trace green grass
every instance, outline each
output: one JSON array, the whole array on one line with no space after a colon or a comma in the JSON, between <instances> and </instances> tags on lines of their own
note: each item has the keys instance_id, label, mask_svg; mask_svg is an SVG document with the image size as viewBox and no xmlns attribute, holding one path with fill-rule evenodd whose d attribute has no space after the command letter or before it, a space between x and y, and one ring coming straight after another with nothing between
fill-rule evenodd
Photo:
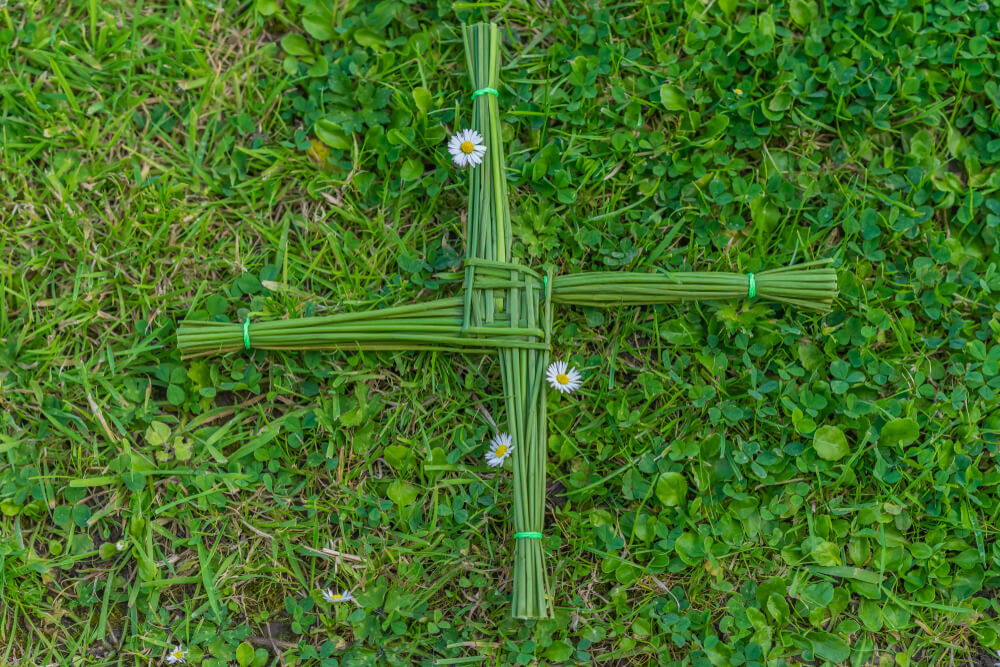
<instances>
[{"instance_id":1,"label":"green grass","mask_svg":"<svg viewBox=\"0 0 1000 667\"><path fill-rule=\"evenodd\" d=\"M180 642L192 663L293 665L588 663L611 665L991 664L1000 642L997 617L1000 417L1000 238L1000 82L996 3L889 1L862 8L842 2L514 3L505 6L258 0L217 11L213 2L18 2L0 8L0 463L0 665L157 665ZM327 314L454 296L463 248L466 175L450 166L444 142L471 114L459 24L483 19L501 22L506 40L501 93L515 259L562 274L613 268L755 272L823 257L835 258L842 295L828 315L760 302L556 309L552 352L585 372L584 390L567 398L551 394L546 549L557 614L548 622L510 619L512 478L483 464L486 441L505 420L496 358L440 352L253 352L181 361L176 326L190 316L232 321ZM351 589L358 601L330 607L319 594L324 588Z\"/></svg>"}]
</instances>

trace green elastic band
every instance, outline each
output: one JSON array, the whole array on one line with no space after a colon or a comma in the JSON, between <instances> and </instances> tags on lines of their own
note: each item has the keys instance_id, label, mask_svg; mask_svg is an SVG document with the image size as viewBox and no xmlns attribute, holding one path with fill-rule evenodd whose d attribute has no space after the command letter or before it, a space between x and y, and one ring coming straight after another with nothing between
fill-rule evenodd
<instances>
[{"instance_id":1,"label":"green elastic band","mask_svg":"<svg viewBox=\"0 0 1000 667\"><path fill-rule=\"evenodd\" d=\"M543 282L543 292L547 291L547 276L543 276L542 278Z\"/></svg>"},{"instance_id":2,"label":"green elastic band","mask_svg":"<svg viewBox=\"0 0 1000 667\"><path fill-rule=\"evenodd\" d=\"M248 316L243 325L243 334L245 349L250 351L251 347L250 341L249 330L250 320Z\"/></svg>"},{"instance_id":3,"label":"green elastic band","mask_svg":"<svg viewBox=\"0 0 1000 667\"><path fill-rule=\"evenodd\" d=\"M542 539L544 535L540 532L532 532L518 532L513 535L515 539L523 538L534 539Z\"/></svg>"},{"instance_id":4,"label":"green elastic band","mask_svg":"<svg viewBox=\"0 0 1000 667\"><path fill-rule=\"evenodd\" d=\"M498 97L498 91L495 89L486 87L488 88L482 88L477 90L472 93L471 99L475 100L477 96L485 94L491 94Z\"/></svg>"},{"instance_id":5,"label":"green elastic band","mask_svg":"<svg viewBox=\"0 0 1000 667\"><path fill-rule=\"evenodd\" d=\"M749 280L748 291L748 298L754 298L756 294L755 278L753 273L748 273L747 275Z\"/></svg>"}]
</instances>

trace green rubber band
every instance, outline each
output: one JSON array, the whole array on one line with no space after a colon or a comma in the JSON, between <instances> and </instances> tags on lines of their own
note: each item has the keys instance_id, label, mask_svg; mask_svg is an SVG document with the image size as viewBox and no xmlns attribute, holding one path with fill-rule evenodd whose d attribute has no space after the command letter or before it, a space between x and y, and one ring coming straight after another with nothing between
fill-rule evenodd
<instances>
[{"instance_id":1,"label":"green rubber band","mask_svg":"<svg viewBox=\"0 0 1000 667\"><path fill-rule=\"evenodd\" d=\"M748 273L747 275L749 283L748 286L748 298L754 298L756 294L756 289L755 278L753 273Z\"/></svg>"},{"instance_id":2,"label":"green rubber band","mask_svg":"<svg viewBox=\"0 0 1000 667\"><path fill-rule=\"evenodd\" d=\"M495 89L486 87L488 88L482 88L477 90L472 93L471 98L474 102L477 96L485 94L491 94L498 97L498 91Z\"/></svg>"},{"instance_id":3,"label":"green rubber band","mask_svg":"<svg viewBox=\"0 0 1000 667\"><path fill-rule=\"evenodd\" d=\"M249 331L250 320L248 316L243 325L243 334L245 349L249 351L251 347Z\"/></svg>"},{"instance_id":4,"label":"green rubber band","mask_svg":"<svg viewBox=\"0 0 1000 667\"><path fill-rule=\"evenodd\" d=\"M536 532L531 531L527 532L518 532L513 535L515 539L523 538L532 539L543 539L544 535L540 532Z\"/></svg>"}]
</instances>

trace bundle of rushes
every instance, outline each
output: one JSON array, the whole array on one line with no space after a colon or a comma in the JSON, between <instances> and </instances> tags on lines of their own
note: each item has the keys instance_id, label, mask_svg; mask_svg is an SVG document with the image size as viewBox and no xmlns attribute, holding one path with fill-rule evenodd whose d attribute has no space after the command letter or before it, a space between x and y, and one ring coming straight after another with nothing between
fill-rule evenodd
<instances>
[{"instance_id":1,"label":"bundle of rushes","mask_svg":"<svg viewBox=\"0 0 1000 667\"><path fill-rule=\"evenodd\" d=\"M548 589L541 535L544 521L547 443L546 396L542 389L545 370L549 362L549 337L551 329L551 304L547 287L536 273L511 262L512 238L498 100L500 65L500 34L496 25L480 23L462 29L473 100L471 128L483 136L487 149L483 162L470 170L467 228L467 257L465 271L466 329L484 331L478 337L482 340L508 337L511 328L526 330L519 346L498 348L508 427L513 443L514 563L512 613L515 618L534 619L551 616L551 593Z\"/></svg>"},{"instance_id":2,"label":"bundle of rushes","mask_svg":"<svg viewBox=\"0 0 1000 667\"><path fill-rule=\"evenodd\" d=\"M554 303L593 306L667 304L691 301L718 300L731 300L749 296L751 279L750 274L723 272L680 272L658 273L610 272L585 272L556 277L552 297ZM832 259L823 259L812 262L769 270L753 275L755 298L780 302L808 309L828 311L837 292L837 278L835 270L830 266Z\"/></svg>"},{"instance_id":3,"label":"bundle of rushes","mask_svg":"<svg viewBox=\"0 0 1000 667\"><path fill-rule=\"evenodd\" d=\"M471 307L472 289L466 295L370 311L295 319L252 322L248 331L253 349L288 350L342 349L357 350L438 350L462 352L489 352L498 348L532 347L546 350L547 343L526 340L524 335L538 332L511 325L509 315L501 311L494 314L492 337L470 335L464 316ZM622 272L587 272L557 276L552 279L551 303L603 307L622 305L642 305L737 299L747 296L749 279L746 274L726 272L686 272L652 273ZM831 260L820 260L804 264L770 270L755 275L756 298L784 303L813 310L828 311L837 292L836 271L828 266ZM178 344L185 357L224 353L244 348L243 324L188 320L181 324L177 336Z\"/></svg>"},{"instance_id":4,"label":"bundle of rushes","mask_svg":"<svg viewBox=\"0 0 1000 667\"><path fill-rule=\"evenodd\" d=\"M449 276L465 280L461 296L362 312L296 319L232 323L185 321L176 335L184 358L246 349L301 350L326 349L369 350L436 350L460 352L498 352L507 414L507 428L513 440L513 496L514 532L513 616L532 620L552 616L552 599L542 555L547 441L544 375L549 359L553 304L604 306L665 304L707 300L728 300L751 296L824 312L837 294L837 279L828 259L756 274L689 272L591 272L559 276L542 275L514 262L511 256L511 228L497 98L500 72L499 30L490 23L463 27L467 63L473 90L471 128L481 134L487 147L482 163L470 168L465 272Z\"/></svg>"}]
</instances>

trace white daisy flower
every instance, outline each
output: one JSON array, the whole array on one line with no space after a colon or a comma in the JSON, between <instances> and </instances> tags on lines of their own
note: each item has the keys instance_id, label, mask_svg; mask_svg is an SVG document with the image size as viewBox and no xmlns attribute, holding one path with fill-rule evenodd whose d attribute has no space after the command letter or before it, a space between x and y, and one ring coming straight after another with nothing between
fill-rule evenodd
<instances>
[{"instance_id":1,"label":"white daisy flower","mask_svg":"<svg viewBox=\"0 0 1000 667\"><path fill-rule=\"evenodd\" d=\"M448 148L454 161L459 167L474 166L480 164L487 149L482 136L475 130L462 130L449 139Z\"/></svg>"},{"instance_id":2,"label":"white daisy flower","mask_svg":"<svg viewBox=\"0 0 1000 667\"><path fill-rule=\"evenodd\" d=\"M546 378L553 389L565 393L573 392L581 386L581 375L575 368L569 367L565 361L555 361L547 368Z\"/></svg>"},{"instance_id":3,"label":"white daisy flower","mask_svg":"<svg viewBox=\"0 0 1000 667\"><path fill-rule=\"evenodd\" d=\"M345 590L341 594L334 593L332 589L325 589L322 593L323 598L330 603L336 603L349 602L353 600L353 597L350 592Z\"/></svg>"},{"instance_id":4,"label":"white daisy flower","mask_svg":"<svg viewBox=\"0 0 1000 667\"><path fill-rule=\"evenodd\" d=\"M489 466L494 467L499 467L511 454L514 449L511 436L506 433L499 433L491 440L490 447L486 454L486 461Z\"/></svg>"},{"instance_id":5,"label":"white daisy flower","mask_svg":"<svg viewBox=\"0 0 1000 667\"><path fill-rule=\"evenodd\" d=\"M171 665L176 664L182 664L186 663L186 656L188 655L189 651L183 648L182 644L178 644L166 657L166 662Z\"/></svg>"},{"instance_id":6,"label":"white daisy flower","mask_svg":"<svg viewBox=\"0 0 1000 667\"><path fill-rule=\"evenodd\" d=\"M125 550L127 546L127 543L123 540L119 540L119 541L115 543L115 547L118 552L121 552Z\"/></svg>"}]
</instances>

